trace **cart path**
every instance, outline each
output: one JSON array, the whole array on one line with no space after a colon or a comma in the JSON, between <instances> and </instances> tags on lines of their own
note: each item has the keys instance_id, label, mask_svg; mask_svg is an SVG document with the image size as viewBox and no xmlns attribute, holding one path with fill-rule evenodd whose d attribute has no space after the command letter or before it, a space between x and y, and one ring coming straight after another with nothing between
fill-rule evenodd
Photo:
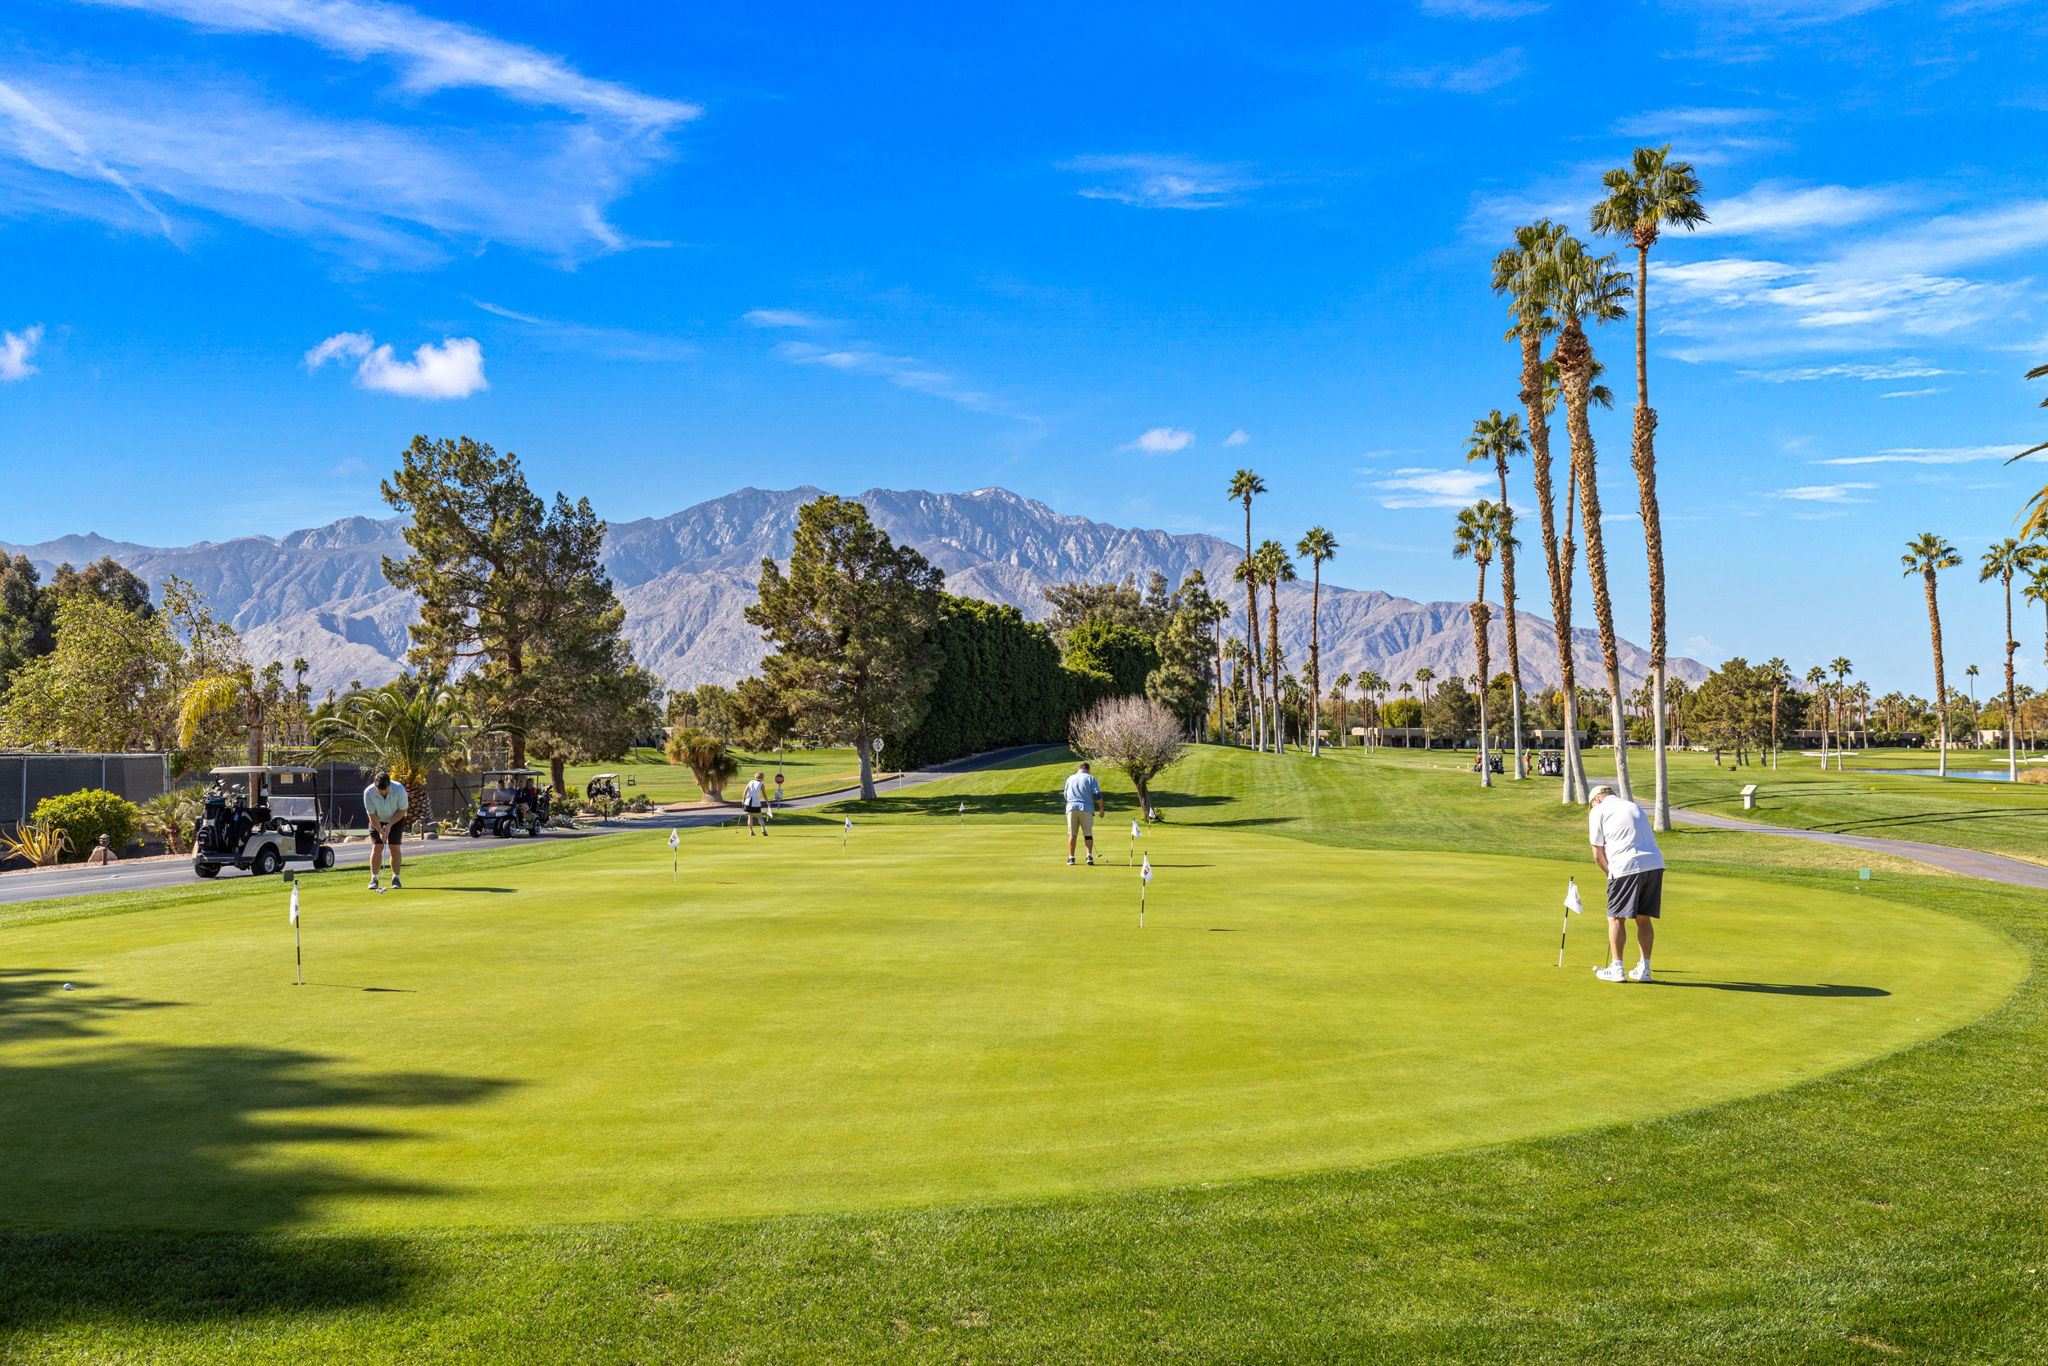
<instances>
[{"instance_id":1,"label":"cart path","mask_svg":"<svg viewBox=\"0 0 2048 1366\"><path fill-rule=\"evenodd\" d=\"M75 865L49 870L13 872L0 877L0 904L93 895L104 893L202 885L187 859L173 861L120 863L99 867ZM680 813L657 812L618 818L606 825L548 832L547 839L576 839L643 829L695 828L735 821L738 809L727 807ZM910 771L876 783L878 796L958 774L994 766L1055 746L1033 745L1007 748ZM524 841L456 836L427 841L409 839L404 846L406 863L447 854L513 846ZM801 810L857 799L857 794L842 790L786 800L778 810ZM367 843L335 845L336 867L367 866L372 846ZM227 869L217 879L223 884L251 876Z\"/></svg>"},{"instance_id":2,"label":"cart path","mask_svg":"<svg viewBox=\"0 0 2048 1366\"><path fill-rule=\"evenodd\" d=\"M1697 811L1674 809L1672 815L1676 821L1715 829L1772 835L1896 855L1966 876L2027 888L2048 889L2048 867L2009 857L1948 846L1890 838L1819 831L1758 823Z\"/></svg>"}]
</instances>

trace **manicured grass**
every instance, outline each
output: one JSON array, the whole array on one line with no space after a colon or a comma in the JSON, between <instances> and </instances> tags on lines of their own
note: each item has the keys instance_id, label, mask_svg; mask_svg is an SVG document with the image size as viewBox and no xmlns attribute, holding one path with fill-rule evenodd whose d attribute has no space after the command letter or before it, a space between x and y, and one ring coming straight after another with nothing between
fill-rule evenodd
<instances>
[{"instance_id":1,"label":"manicured grass","mask_svg":"<svg viewBox=\"0 0 2048 1366\"><path fill-rule=\"evenodd\" d=\"M20 1233L0 1239L0 1356L31 1361L1204 1361L1728 1362L2033 1361L2048 1320L2048 1087L2038 1058L2048 1010L2037 976L1976 1024L1783 1090L1655 1118L1340 1171L1011 1203L704 1221L653 1219L515 1229L316 1231L313 1216L471 1199L409 1169L410 1194L347 1180L386 1161L374 1149L454 1140L466 1117L516 1100L522 1088L486 1085L534 1023L481 1032L432 1076L358 1060L348 1033L333 1024L292 1048L142 1042L204 1004L203 973L225 973L241 928L223 924L218 961L192 960L183 1003L78 1016L79 1002L14 976L0 1030L43 1061L71 1049L82 1071L30 1125L84 1135L147 1196L168 1165L244 1191L252 1234ZM1841 1023L1899 998L1600 987L1579 970L1548 1018L1503 1020L1517 981L1480 965L1495 939L1487 907L1445 896L1382 961L1275 964L1255 932L1216 936L1269 976L1278 1004L1244 1027L1294 1041L1322 1013L1371 1018L1350 987L1422 952L1452 998L1443 1031L1485 1082L1420 1092L1440 1125L1545 1080L1561 1105L1630 1106L1633 1089L1685 1084L1712 1035L1789 1006L1766 1050L1832 1049ZM1169 828L1148 835L1158 863L1179 864L1208 843L1261 861L1221 904L1233 915L1308 918L1320 894L1339 900L1332 935L1410 862L1371 852L1442 847L1578 860L1583 818L1551 807L1546 783L1480 792L1465 775L1347 757L1322 763L1207 751L1167 781ZM2034 896L1959 880L1888 873L1858 886L1835 851L1777 847L1785 862L1758 864L1767 836L1674 838L1674 892L1661 957L1741 953L1754 981L1797 983L1761 968L1813 951L1800 941L1862 941L1877 971L1915 974L1942 942L1979 945L1957 994L2000 995L2011 960L2001 934L2039 955L2045 926ZM1043 795L1057 765L1022 766L857 810L846 870L889 863L892 841L1029 851L1031 879L1056 838ZM1052 1032L1130 1000L1201 1013L1225 982L1170 943L1164 906L1143 933L1105 923L1090 944L1097 984L1052 981L1037 1026ZM6 963L26 935L55 935L134 967L177 951L186 917L263 911L284 929L276 903L222 888L194 907L137 897L135 913L53 922L48 906L0 920ZM933 1020L901 977L879 972L844 1031L897 1059L947 1056L995 1003L959 1002ZM565 852L518 849L442 865L478 885L509 885L646 855L637 835ZM958 972L942 911L902 904L832 930L872 970L877 943L913 922L933 964ZM196 1116L172 1151L87 1134L76 1111ZM1284 1067L1256 1059L1268 1082L1237 1093L1238 1144L1260 1141L1291 1084ZM833 1000L773 963L763 982L789 985L755 1019L789 1021ZM766 878L765 911L713 910L731 937L797 932ZM1341 887L1264 910L1291 850ZM1196 1092L1181 1105L1132 1114L1110 1141L1136 1148L1207 1101ZM1162 1021L1149 1046L1161 1070L1188 1078L1187 1013ZM33 1190L54 1144L12 1139L0 1183ZM707 831L706 865L810 857ZM880 1089L844 1070L815 1111L819 1124ZM1037 953L1040 928L995 913L972 932ZM592 1010L528 970L536 1017ZM564 1143L602 1147L608 1114L560 1120ZM1040 1065L1071 1070L1116 1047L1080 1029L1075 1048ZM1483 1055L1505 1049L1548 1071L1542 1079L1491 1073ZM458 918L388 899L357 918ZM1163 867L1154 894L1181 896L1202 870ZM443 933L485 938L496 916L485 906ZM562 914L558 953L604 908ZM1098 927L1058 904L1039 913L1093 937ZM1330 1089L1327 1105L1371 1108L1356 1083ZM1754 887L1732 904L1710 898L1736 870ZM1116 950L1179 957L1098 970ZM1361 1063L1338 1046L1320 1064L1354 1078ZM734 1110L803 1103L732 1092ZM1501 860L1443 860L1453 880ZM1020 1098L1041 1081L1029 1072L1006 1079ZM803 1130L769 1139L801 1154ZM398 993L353 994L380 1009Z\"/></svg>"},{"instance_id":2,"label":"manicured grass","mask_svg":"<svg viewBox=\"0 0 2048 1366\"><path fill-rule=\"evenodd\" d=\"M727 799L735 801L754 772L763 772L771 795L776 771L786 775L784 797L797 797L844 787L858 781L858 762L850 747L813 750L788 749L779 757L772 751L761 753L733 750L741 773L726 790ZM581 794L587 781L601 773L619 773L621 797L644 796L658 804L701 801L703 796L687 766L670 765L657 749L636 748L626 760L611 763L569 767L564 771L575 793ZM628 777L636 781L635 787L625 785Z\"/></svg>"}]
</instances>

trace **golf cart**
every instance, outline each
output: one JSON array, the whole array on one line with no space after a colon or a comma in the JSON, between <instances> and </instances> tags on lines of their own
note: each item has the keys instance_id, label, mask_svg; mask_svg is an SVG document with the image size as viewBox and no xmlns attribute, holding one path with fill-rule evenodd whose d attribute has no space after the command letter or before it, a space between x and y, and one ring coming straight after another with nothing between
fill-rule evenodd
<instances>
[{"instance_id":1,"label":"golf cart","mask_svg":"<svg viewBox=\"0 0 2048 1366\"><path fill-rule=\"evenodd\" d=\"M473 839L489 833L502 839L517 835L536 836L548 825L551 815L551 793L536 786L532 789L523 814L519 809L519 793L540 771L529 768L485 771L481 776L484 786L479 795L477 811L467 831Z\"/></svg>"},{"instance_id":2,"label":"golf cart","mask_svg":"<svg viewBox=\"0 0 2048 1366\"><path fill-rule=\"evenodd\" d=\"M602 797L620 798L619 780L620 775L616 773L597 774L586 785L585 799L594 801Z\"/></svg>"},{"instance_id":3,"label":"golf cart","mask_svg":"<svg viewBox=\"0 0 2048 1366\"><path fill-rule=\"evenodd\" d=\"M195 875L204 878L215 878L223 867L234 867L262 876L278 874L288 862L309 862L316 870L333 867L335 851L321 840L321 822L314 786L315 768L297 765L216 767L193 836Z\"/></svg>"}]
</instances>

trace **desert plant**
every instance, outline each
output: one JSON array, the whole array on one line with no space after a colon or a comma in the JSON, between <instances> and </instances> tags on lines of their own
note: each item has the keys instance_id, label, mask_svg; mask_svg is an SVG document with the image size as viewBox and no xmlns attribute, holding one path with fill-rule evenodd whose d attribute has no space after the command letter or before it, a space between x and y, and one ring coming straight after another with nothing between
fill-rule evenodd
<instances>
[{"instance_id":1,"label":"desert plant","mask_svg":"<svg viewBox=\"0 0 2048 1366\"><path fill-rule=\"evenodd\" d=\"M182 854L188 851L189 838L203 811L204 791L197 785L160 794L139 805L139 825L142 832L161 841L167 854Z\"/></svg>"},{"instance_id":2,"label":"desert plant","mask_svg":"<svg viewBox=\"0 0 2048 1366\"><path fill-rule=\"evenodd\" d=\"M118 795L101 789L87 789L42 799L31 814L31 825L59 828L68 836L69 852L82 857L97 844L101 836L107 836L111 846L116 852L132 842L142 814L137 807Z\"/></svg>"},{"instance_id":3,"label":"desert plant","mask_svg":"<svg viewBox=\"0 0 2048 1366\"><path fill-rule=\"evenodd\" d=\"M1148 789L1152 780L1179 760L1186 750L1182 726L1170 710L1140 695L1103 699L1074 720L1071 732L1073 749L1087 758L1101 761L1121 771L1133 784L1147 819L1156 818Z\"/></svg>"},{"instance_id":4,"label":"desert plant","mask_svg":"<svg viewBox=\"0 0 2048 1366\"><path fill-rule=\"evenodd\" d=\"M724 742L704 731L694 728L680 728L668 739L664 752L670 763L689 767L701 791L712 800L721 802L724 785L738 774L739 764L726 749Z\"/></svg>"},{"instance_id":5,"label":"desert plant","mask_svg":"<svg viewBox=\"0 0 2048 1366\"><path fill-rule=\"evenodd\" d=\"M0 830L0 855L10 858L21 858L37 868L56 863L72 846L69 836L62 828L28 822L18 824L12 834Z\"/></svg>"}]
</instances>

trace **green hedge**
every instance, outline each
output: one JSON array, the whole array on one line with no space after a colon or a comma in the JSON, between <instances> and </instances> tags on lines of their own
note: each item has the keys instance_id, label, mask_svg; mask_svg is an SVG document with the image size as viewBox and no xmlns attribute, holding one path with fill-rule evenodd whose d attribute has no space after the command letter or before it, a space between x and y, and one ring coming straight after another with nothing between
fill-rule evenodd
<instances>
[{"instance_id":1,"label":"green hedge","mask_svg":"<svg viewBox=\"0 0 2048 1366\"><path fill-rule=\"evenodd\" d=\"M117 853L132 843L141 817L139 808L116 794L100 789L87 789L42 799L31 816L33 823L54 825L65 830L70 837L70 850L63 855L63 862L80 862L88 856L102 834L109 835L111 848Z\"/></svg>"},{"instance_id":2,"label":"green hedge","mask_svg":"<svg viewBox=\"0 0 2048 1366\"><path fill-rule=\"evenodd\" d=\"M1116 689L1110 675L1065 667L1050 633L1013 607L947 595L942 602L935 633L941 663L922 721L906 735L889 737L881 759L886 768L905 769L1012 745L1065 742L1070 717Z\"/></svg>"}]
</instances>

